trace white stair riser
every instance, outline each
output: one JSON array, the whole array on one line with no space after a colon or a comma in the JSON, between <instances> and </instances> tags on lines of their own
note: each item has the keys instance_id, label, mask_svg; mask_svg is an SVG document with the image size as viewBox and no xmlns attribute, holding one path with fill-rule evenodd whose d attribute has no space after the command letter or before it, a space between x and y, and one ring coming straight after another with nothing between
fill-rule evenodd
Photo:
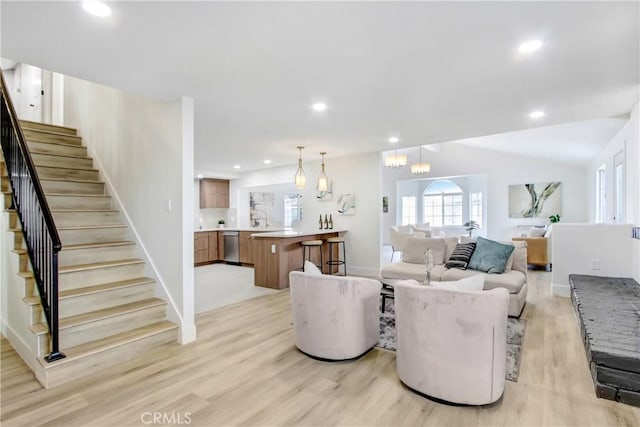
<instances>
[{"instance_id":1,"label":"white stair riser","mask_svg":"<svg viewBox=\"0 0 640 427\"><path fill-rule=\"evenodd\" d=\"M125 245L121 246L114 246L79 249L67 250L63 249L59 254L59 265L64 266L95 263L105 261L112 261L122 259L130 259L136 257L135 250L135 245Z\"/></svg>"},{"instance_id":2,"label":"white stair riser","mask_svg":"<svg viewBox=\"0 0 640 427\"><path fill-rule=\"evenodd\" d=\"M55 181L43 179L41 180L41 184L45 193L72 194L82 194L103 195L105 194L104 183L98 182L84 182L62 181Z\"/></svg>"},{"instance_id":3,"label":"white stair riser","mask_svg":"<svg viewBox=\"0 0 640 427\"><path fill-rule=\"evenodd\" d=\"M87 148L76 144L71 145L65 141L52 141L55 142L64 142L64 144L60 144L30 140L27 141L29 150L54 154L63 155L79 156L86 157L87 155Z\"/></svg>"},{"instance_id":4,"label":"white stair riser","mask_svg":"<svg viewBox=\"0 0 640 427\"><path fill-rule=\"evenodd\" d=\"M107 283L127 280L143 276L144 268L144 263L137 263L135 264L101 268L64 273L59 273L59 286L60 290L66 290Z\"/></svg>"},{"instance_id":5,"label":"white stair riser","mask_svg":"<svg viewBox=\"0 0 640 427\"><path fill-rule=\"evenodd\" d=\"M94 225L111 225L122 224L122 220L118 211L104 212L66 212L54 211L53 214L54 220L57 227L75 226Z\"/></svg>"},{"instance_id":6,"label":"white stair riser","mask_svg":"<svg viewBox=\"0 0 640 427\"><path fill-rule=\"evenodd\" d=\"M99 177L97 170L75 169L59 168L40 166L36 167L38 175L41 179L52 178L69 179L92 180L98 181Z\"/></svg>"},{"instance_id":7,"label":"white stair riser","mask_svg":"<svg viewBox=\"0 0 640 427\"><path fill-rule=\"evenodd\" d=\"M172 329L116 347L69 363L58 365L45 370L43 374L44 378L37 378L47 389L85 376L87 372L94 372L126 361L142 353L159 347L164 344L175 342L177 338L177 329Z\"/></svg>"},{"instance_id":8,"label":"white stair riser","mask_svg":"<svg viewBox=\"0 0 640 427\"><path fill-rule=\"evenodd\" d=\"M28 315L30 323L31 324L35 324L43 322L46 322L43 310L42 309L40 304L35 304L37 305L27 306L27 309L30 310ZM37 295L37 290L36 293Z\"/></svg>"},{"instance_id":9,"label":"white stair riser","mask_svg":"<svg viewBox=\"0 0 640 427\"><path fill-rule=\"evenodd\" d=\"M88 342L100 339L123 332L155 323L164 319L165 315L165 305L161 305L124 314L60 330L59 344L61 349L68 348ZM48 335L39 335L41 342L41 346L46 349L48 345Z\"/></svg>"},{"instance_id":10,"label":"white stair riser","mask_svg":"<svg viewBox=\"0 0 640 427\"><path fill-rule=\"evenodd\" d=\"M66 209L70 210L77 209L111 209L111 197L107 196L103 197L87 197L67 195L46 195L50 209L55 210Z\"/></svg>"},{"instance_id":11,"label":"white stair riser","mask_svg":"<svg viewBox=\"0 0 640 427\"><path fill-rule=\"evenodd\" d=\"M69 230L59 229L58 232L63 245L92 243L109 242L127 240L127 229L126 225L121 227L113 228L106 228L102 229L98 228L94 229L76 229Z\"/></svg>"},{"instance_id":12,"label":"white stair riser","mask_svg":"<svg viewBox=\"0 0 640 427\"><path fill-rule=\"evenodd\" d=\"M138 285L118 288L102 292L60 299L59 306L59 312L61 317L66 317L86 313L97 310L114 307L120 305L142 300L154 297L155 287L155 283L151 282Z\"/></svg>"},{"instance_id":13,"label":"white stair riser","mask_svg":"<svg viewBox=\"0 0 640 427\"><path fill-rule=\"evenodd\" d=\"M48 132L54 132L60 134L69 135L74 136L78 134L76 129L59 126L42 123L36 122L21 121L21 126L24 132L36 132L40 130Z\"/></svg>"},{"instance_id":14,"label":"white stair riser","mask_svg":"<svg viewBox=\"0 0 640 427\"><path fill-rule=\"evenodd\" d=\"M94 162L89 158L81 158L51 155L47 154L32 153L31 156L35 166L42 166L64 167L73 168L92 168Z\"/></svg>"}]
</instances>

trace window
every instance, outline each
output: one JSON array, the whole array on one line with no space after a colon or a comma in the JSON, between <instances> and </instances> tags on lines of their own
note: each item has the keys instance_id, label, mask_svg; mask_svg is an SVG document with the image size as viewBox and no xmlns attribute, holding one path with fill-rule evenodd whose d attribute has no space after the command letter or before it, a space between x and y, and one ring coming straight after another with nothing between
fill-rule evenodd
<instances>
[{"instance_id":1,"label":"window","mask_svg":"<svg viewBox=\"0 0 640 427\"><path fill-rule=\"evenodd\" d=\"M624 166L624 151L621 151L614 156L614 171L615 175L614 190L615 197L614 218L614 222L619 223L624 223L625 197L625 187L624 183L625 179Z\"/></svg>"},{"instance_id":2,"label":"window","mask_svg":"<svg viewBox=\"0 0 640 427\"><path fill-rule=\"evenodd\" d=\"M301 196L295 192L290 194L285 194L284 201L284 227L293 227L302 220L302 203Z\"/></svg>"},{"instance_id":3,"label":"window","mask_svg":"<svg viewBox=\"0 0 640 427\"><path fill-rule=\"evenodd\" d=\"M602 223L605 221L606 209L606 168L603 164L596 172L596 216L595 221L598 223Z\"/></svg>"},{"instance_id":4,"label":"window","mask_svg":"<svg viewBox=\"0 0 640 427\"><path fill-rule=\"evenodd\" d=\"M416 197L412 196L402 196L402 212L401 210L402 217L402 225L415 224L416 222Z\"/></svg>"},{"instance_id":5,"label":"window","mask_svg":"<svg viewBox=\"0 0 640 427\"><path fill-rule=\"evenodd\" d=\"M434 182L426 188L423 194L423 222L428 222L433 226L442 226L463 225L462 207L463 203L463 193L461 188L451 181L445 180L439 180Z\"/></svg>"},{"instance_id":6,"label":"window","mask_svg":"<svg viewBox=\"0 0 640 427\"><path fill-rule=\"evenodd\" d=\"M483 211L482 192L477 192L475 193L471 193L470 198L470 219L476 222L480 227L482 224Z\"/></svg>"}]
</instances>

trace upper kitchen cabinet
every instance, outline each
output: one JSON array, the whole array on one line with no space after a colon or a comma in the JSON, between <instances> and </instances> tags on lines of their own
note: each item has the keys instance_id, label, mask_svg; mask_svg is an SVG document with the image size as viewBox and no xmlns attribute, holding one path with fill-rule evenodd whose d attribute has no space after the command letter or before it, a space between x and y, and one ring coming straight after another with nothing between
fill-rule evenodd
<instances>
[{"instance_id":1,"label":"upper kitchen cabinet","mask_svg":"<svg viewBox=\"0 0 640 427\"><path fill-rule=\"evenodd\" d=\"M200 179L200 208L229 208L229 180L213 179Z\"/></svg>"}]
</instances>

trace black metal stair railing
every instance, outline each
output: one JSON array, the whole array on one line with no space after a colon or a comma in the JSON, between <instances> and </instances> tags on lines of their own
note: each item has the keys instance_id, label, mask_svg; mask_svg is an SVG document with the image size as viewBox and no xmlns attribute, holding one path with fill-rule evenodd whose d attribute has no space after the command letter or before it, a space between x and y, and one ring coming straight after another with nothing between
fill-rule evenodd
<instances>
[{"instance_id":1,"label":"black metal stair railing","mask_svg":"<svg viewBox=\"0 0 640 427\"><path fill-rule=\"evenodd\" d=\"M12 191L12 206L16 211L21 224L29 258L32 266L34 279L37 285L43 310L46 318L50 334L50 353L44 358L49 362L66 357L59 348L58 281L58 254L61 249L61 242L50 210L39 180L21 128L7 89L3 75L0 70L1 96L1 118L0 122L1 134L0 142Z\"/></svg>"}]
</instances>

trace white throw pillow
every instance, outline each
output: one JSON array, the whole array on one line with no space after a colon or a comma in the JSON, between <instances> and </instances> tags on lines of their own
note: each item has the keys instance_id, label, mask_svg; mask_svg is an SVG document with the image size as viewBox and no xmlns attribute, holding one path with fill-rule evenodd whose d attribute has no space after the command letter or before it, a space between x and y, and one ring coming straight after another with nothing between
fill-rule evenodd
<instances>
[{"instance_id":1,"label":"white throw pillow","mask_svg":"<svg viewBox=\"0 0 640 427\"><path fill-rule=\"evenodd\" d=\"M315 276L320 276L322 275L322 271L313 263L307 260L305 260L304 265L304 272L307 274Z\"/></svg>"},{"instance_id":2,"label":"white throw pillow","mask_svg":"<svg viewBox=\"0 0 640 427\"><path fill-rule=\"evenodd\" d=\"M403 248L402 261L404 262L416 264L425 264L425 253L428 248L432 250L434 265L444 264L445 251L446 249L444 239L418 238L410 237Z\"/></svg>"},{"instance_id":3,"label":"white throw pillow","mask_svg":"<svg viewBox=\"0 0 640 427\"><path fill-rule=\"evenodd\" d=\"M457 291L479 291L483 290L485 277L483 274L477 274L457 281L443 282L431 282L431 286L438 288Z\"/></svg>"},{"instance_id":4,"label":"white throw pillow","mask_svg":"<svg viewBox=\"0 0 640 427\"><path fill-rule=\"evenodd\" d=\"M407 234L409 234L413 231L412 230L410 225L401 225L397 226L399 232Z\"/></svg>"},{"instance_id":5,"label":"white throw pillow","mask_svg":"<svg viewBox=\"0 0 640 427\"><path fill-rule=\"evenodd\" d=\"M531 227L527 233L527 237L542 237L545 235L546 229L543 227Z\"/></svg>"}]
</instances>

